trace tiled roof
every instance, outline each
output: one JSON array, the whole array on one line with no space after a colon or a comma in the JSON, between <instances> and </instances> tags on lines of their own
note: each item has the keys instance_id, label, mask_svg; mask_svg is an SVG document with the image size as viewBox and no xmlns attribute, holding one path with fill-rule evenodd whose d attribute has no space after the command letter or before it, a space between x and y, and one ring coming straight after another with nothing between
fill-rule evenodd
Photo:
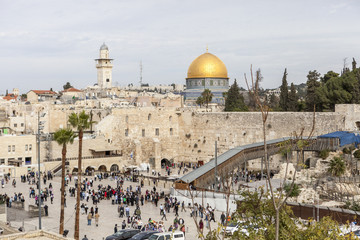
<instances>
[{"instance_id":1,"label":"tiled roof","mask_svg":"<svg viewBox=\"0 0 360 240\"><path fill-rule=\"evenodd\" d=\"M55 92L48 90L29 90L32 91L37 94L57 94Z\"/></svg>"},{"instance_id":2,"label":"tiled roof","mask_svg":"<svg viewBox=\"0 0 360 240\"><path fill-rule=\"evenodd\" d=\"M83 92L81 90L74 88L69 88L63 91L64 92Z\"/></svg>"}]
</instances>

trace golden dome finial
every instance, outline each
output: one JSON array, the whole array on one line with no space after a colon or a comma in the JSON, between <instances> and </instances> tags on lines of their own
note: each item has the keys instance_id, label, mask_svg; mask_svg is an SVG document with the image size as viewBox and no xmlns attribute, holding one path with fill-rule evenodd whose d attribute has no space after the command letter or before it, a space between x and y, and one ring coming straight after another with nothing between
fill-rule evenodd
<instances>
[{"instance_id":1,"label":"golden dome finial","mask_svg":"<svg viewBox=\"0 0 360 240\"><path fill-rule=\"evenodd\" d=\"M208 53L208 43L206 46L206 53Z\"/></svg>"}]
</instances>

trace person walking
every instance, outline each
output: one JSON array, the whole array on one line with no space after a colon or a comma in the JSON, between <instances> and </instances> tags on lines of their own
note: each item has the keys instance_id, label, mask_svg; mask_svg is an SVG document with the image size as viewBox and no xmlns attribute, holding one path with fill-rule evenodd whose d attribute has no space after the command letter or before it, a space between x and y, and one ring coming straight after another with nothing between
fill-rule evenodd
<instances>
[{"instance_id":1,"label":"person walking","mask_svg":"<svg viewBox=\"0 0 360 240\"><path fill-rule=\"evenodd\" d=\"M127 221L123 220L122 225L122 229L125 229L126 227L126 222Z\"/></svg>"},{"instance_id":2,"label":"person walking","mask_svg":"<svg viewBox=\"0 0 360 240\"><path fill-rule=\"evenodd\" d=\"M220 218L221 220L221 224L224 225L225 225L225 215L223 211Z\"/></svg>"},{"instance_id":3,"label":"person walking","mask_svg":"<svg viewBox=\"0 0 360 240\"><path fill-rule=\"evenodd\" d=\"M82 237L82 240L88 240L87 236L85 234L83 239Z\"/></svg>"},{"instance_id":4,"label":"person walking","mask_svg":"<svg viewBox=\"0 0 360 240\"><path fill-rule=\"evenodd\" d=\"M97 228L98 226L99 218L100 216L98 212L95 214L95 222Z\"/></svg>"},{"instance_id":5,"label":"person walking","mask_svg":"<svg viewBox=\"0 0 360 240\"><path fill-rule=\"evenodd\" d=\"M166 222L167 220L166 215L166 211L163 211L163 215L161 219L162 221L165 217Z\"/></svg>"},{"instance_id":6,"label":"person walking","mask_svg":"<svg viewBox=\"0 0 360 240\"><path fill-rule=\"evenodd\" d=\"M182 201L181 206L181 212L185 211L186 213L185 205L184 201Z\"/></svg>"},{"instance_id":7,"label":"person walking","mask_svg":"<svg viewBox=\"0 0 360 240\"><path fill-rule=\"evenodd\" d=\"M118 232L117 225L118 224L115 224L114 231L114 233Z\"/></svg>"},{"instance_id":8,"label":"person walking","mask_svg":"<svg viewBox=\"0 0 360 240\"><path fill-rule=\"evenodd\" d=\"M204 225L204 224L202 219L200 219L199 224L199 228L202 234L203 231Z\"/></svg>"},{"instance_id":9,"label":"person walking","mask_svg":"<svg viewBox=\"0 0 360 240\"><path fill-rule=\"evenodd\" d=\"M91 225L92 215L90 212L87 217L89 227Z\"/></svg>"}]
</instances>

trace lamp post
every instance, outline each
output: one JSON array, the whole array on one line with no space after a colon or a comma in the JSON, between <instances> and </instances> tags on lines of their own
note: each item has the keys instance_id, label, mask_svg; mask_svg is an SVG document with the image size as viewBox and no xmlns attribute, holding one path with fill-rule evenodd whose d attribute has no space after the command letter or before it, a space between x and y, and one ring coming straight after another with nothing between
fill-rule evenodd
<instances>
[{"instance_id":1,"label":"lamp post","mask_svg":"<svg viewBox=\"0 0 360 240\"><path fill-rule=\"evenodd\" d=\"M39 131L43 130L44 126L43 127L44 122L41 122L40 119L40 111L38 111L38 125L37 142L37 146L38 164L38 199L39 217L39 230L43 229L42 228L41 223L41 185L40 168L40 136L41 132ZM44 117L46 114L47 113L42 113L41 117Z\"/></svg>"},{"instance_id":2,"label":"lamp post","mask_svg":"<svg viewBox=\"0 0 360 240\"><path fill-rule=\"evenodd\" d=\"M215 141L215 183L214 187L215 185L214 189L216 192L217 184L217 141Z\"/></svg>"},{"instance_id":3,"label":"lamp post","mask_svg":"<svg viewBox=\"0 0 360 240\"><path fill-rule=\"evenodd\" d=\"M320 192L320 188L318 185L316 188L316 192L318 193L317 202L317 221L318 223L320 218L319 217L319 206Z\"/></svg>"}]
</instances>

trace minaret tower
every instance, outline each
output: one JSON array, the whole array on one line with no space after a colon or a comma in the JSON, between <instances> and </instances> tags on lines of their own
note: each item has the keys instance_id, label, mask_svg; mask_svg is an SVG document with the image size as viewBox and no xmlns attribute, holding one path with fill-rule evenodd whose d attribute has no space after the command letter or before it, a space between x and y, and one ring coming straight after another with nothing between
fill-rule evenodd
<instances>
[{"instance_id":1,"label":"minaret tower","mask_svg":"<svg viewBox=\"0 0 360 240\"><path fill-rule=\"evenodd\" d=\"M113 65L111 61L114 60L109 58L109 53L108 46L103 43L103 44L100 48L100 58L98 59L94 59L96 60L97 76L98 86L101 88L111 88L112 86L112 69Z\"/></svg>"}]
</instances>

